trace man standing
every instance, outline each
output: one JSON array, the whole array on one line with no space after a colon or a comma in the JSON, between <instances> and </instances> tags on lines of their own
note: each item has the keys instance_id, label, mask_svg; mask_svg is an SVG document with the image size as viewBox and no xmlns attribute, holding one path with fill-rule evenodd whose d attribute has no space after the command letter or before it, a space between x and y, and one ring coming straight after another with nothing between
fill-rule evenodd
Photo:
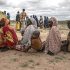
<instances>
[{"instance_id":1,"label":"man standing","mask_svg":"<svg viewBox=\"0 0 70 70\"><path fill-rule=\"evenodd\" d=\"M21 28L24 28L25 26L25 19L27 15L25 11L25 9L23 9L23 10L20 15L20 16Z\"/></svg>"}]
</instances>

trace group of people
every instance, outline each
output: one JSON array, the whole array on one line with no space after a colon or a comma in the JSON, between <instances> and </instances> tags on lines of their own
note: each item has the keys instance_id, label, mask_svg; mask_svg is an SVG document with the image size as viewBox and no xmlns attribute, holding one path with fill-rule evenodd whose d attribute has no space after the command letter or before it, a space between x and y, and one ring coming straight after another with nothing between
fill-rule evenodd
<instances>
[{"instance_id":1,"label":"group of people","mask_svg":"<svg viewBox=\"0 0 70 70\"><path fill-rule=\"evenodd\" d=\"M27 16L27 15L24 8L20 14L19 10L16 15L16 30L20 30L21 28L25 27L25 19Z\"/></svg>"},{"instance_id":2,"label":"group of people","mask_svg":"<svg viewBox=\"0 0 70 70\"><path fill-rule=\"evenodd\" d=\"M33 15L31 16L30 17L35 19L37 23L37 27L44 28L48 28L48 22L49 18L45 16L44 15L44 19L41 15L39 20L38 17L35 15Z\"/></svg>"},{"instance_id":3,"label":"group of people","mask_svg":"<svg viewBox=\"0 0 70 70\"><path fill-rule=\"evenodd\" d=\"M47 53L51 55L54 55L60 52L60 51L64 51L64 49L67 53L68 52L70 51L70 42L69 44L70 40L70 33L69 31L68 37L66 41L62 41L61 39L61 35L57 26L58 24L58 22L56 18L55 17L51 17L48 22L49 28L50 29L49 32L48 37L47 35L46 41L42 42L40 36L40 31L38 29L36 20L32 18L28 18L26 21L26 25L27 24L25 28L22 28L21 34L22 36L22 38L19 42L17 35L15 31L10 25L10 21L6 18L2 18L0 21L0 50L2 51L6 49L13 49L25 52L26 52L30 51L28 50L32 48L34 49L38 52L43 52ZM68 26L70 29L70 21L68 21Z\"/></svg>"},{"instance_id":4,"label":"group of people","mask_svg":"<svg viewBox=\"0 0 70 70\"><path fill-rule=\"evenodd\" d=\"M20 14L19 10L16 15L16 23L17 21L16 26L17 26L16 29L19 30L23 27L25 27L26 23L26 19L28 19L29 17L27 14L25 11L25 10L24 8ZM31 18L35 19L36 23L37 23L37 27L43 28L47 28L48 26L48 17L44 16L44 19L41 15L39 20L38 17L35 15L31 15L30 18ZM18 27L19 27L19 28L18 29Z\"/></svg>"},{"instance_id":5,"label":"group of people","mask_svg":"<svg viewBox=\"0 0 70 70\"><path fill-rule=\"evenodd\" d=\"M6 18L10 20L10 13L5 11L1 13L4 15L6 16L4 17L8 17Z\"/></svg>"}]
</instances>

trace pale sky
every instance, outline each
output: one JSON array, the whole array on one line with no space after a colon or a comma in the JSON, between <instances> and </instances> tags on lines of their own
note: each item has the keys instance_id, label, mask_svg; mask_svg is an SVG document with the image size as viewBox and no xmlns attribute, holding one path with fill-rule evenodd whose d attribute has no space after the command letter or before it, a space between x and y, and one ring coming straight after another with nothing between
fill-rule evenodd
<instances>
[{"instance_id":1,"label":"pale sky","mask_svg":"<svg viewBox=\"0 0 70 70\"><path fill-rule=\"evenodd\" d=\"M38 16L42 15L43 16L48 16L49 17L54 16L59 20L69 20L70 18L70 0L0 0L0 10L4 11L5 10L11 14L11 19L14 19L18 10L19 11L21 12L23 8L25 8L27 13L27 15L33 15L34 14Z\"/></svg>"}]
</instances>

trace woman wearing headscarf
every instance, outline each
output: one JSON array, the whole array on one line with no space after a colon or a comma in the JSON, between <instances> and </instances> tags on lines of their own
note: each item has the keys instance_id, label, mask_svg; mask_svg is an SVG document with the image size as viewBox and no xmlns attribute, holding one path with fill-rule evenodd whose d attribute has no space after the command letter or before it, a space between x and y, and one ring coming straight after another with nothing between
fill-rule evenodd
<instances>
[{"instance_id":1,"label":"woman wearing headscarf","mask_svg":"<svg viewBox=\"0 0 70 70\"><path fill-rule=\"evenodd\" d=\"M56 54L60 51L61 45L61 36L59 30L57 26L58 23L55 17L51 17L49 20L49 24L50 28L49 34L47 38L45 43L46 47L45 51L49 50L48 51L48 54L52 55Z\"/></svg>"},{"instance_id":2,"label":"woman wearing headscarf","mask_svg":"<svg viewBox=\"0 0 70 70\"><path fill-rule=\"evenodd\" d=\"M36 20L31 18L27 20L27 26L24 32L24 33L23 37L22 35L21 46L22 44L21 49L23 49L24 52L26 52L31 48L33 48L38 51L43 50L42 48L42 44L41 40L39 36L40 36L40 32L38 30L36 25L34 24L38 24L34 21Z\"/></svg>"},{"instance_id":3,"label":"woman wearing headscarf","mask_svg":"<svg viewBox=\"0 0 70 70\"><path fill-rule=\"evenodd\" d=\"M7 51L8 49L5 45L4 34L3 30L4 22L3 23L0 19L0 52Z\"/></svg>"},{"instance_id":4,"label":"woman wearing headscarf","mask_svg":"<svg viewBox=\"0 0 70 70\"><path fill-rule=\"evenodd\" d=\"M1 20L5 25L3 27L4 39L5 42L3 43L9 48L10 48L14 49L17 43L18 43L18 39L16 33L12 27L10 25L10 21L8 19L4 18L1 19Z\"/></svg>"},{"instance_id":5,"label":"woman wearing headscarf","mask_svg":"<svg viewBox=\"0 0 70 70\"><path fill-rule=\"evenodd\" d=\"M35 19L34 18L30 18L31 21L33 26L36 28L37 28L37 23Z\"/></svg>"},{"instance_id":6,"label":"woman wearing headscarf","mask_svg":"<svg viewBox=\"0 0 70 70\"><path fill-rule=\"evenodd\" d=\"M5 46L4 43L4 37L3 28L3 24L4 24L0 19L0 49L4 47Z\"/></svg>"}]
</instances>

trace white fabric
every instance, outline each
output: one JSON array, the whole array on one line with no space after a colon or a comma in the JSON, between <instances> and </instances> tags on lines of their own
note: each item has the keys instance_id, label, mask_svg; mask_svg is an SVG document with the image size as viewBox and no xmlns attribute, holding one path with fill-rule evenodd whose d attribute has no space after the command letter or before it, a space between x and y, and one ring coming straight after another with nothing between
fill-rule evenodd
<instances>
[{"instance_id":1,"label":"white fabric","mask_svg":"<svg viewBox=\"0 0 70 70\"><path fill-rule=\"evenodd\" d=\"M29 25L26 29L24 33L23 39L22 40L22 44L26 46L30 46L31 44L31 39L32 33L36 30L34 26L33 25Z\"/></svg>"},{"instance_id":2,"label":"white fabric","mask_svg":"<svg viewBox=\"0 0 70 70\"><path fill-rule=\"evenodd\" d=\"M31 21L35 28L37 28L37 23L35 19L34 18L30 18Z\"/></svg>"}]
</instances>

